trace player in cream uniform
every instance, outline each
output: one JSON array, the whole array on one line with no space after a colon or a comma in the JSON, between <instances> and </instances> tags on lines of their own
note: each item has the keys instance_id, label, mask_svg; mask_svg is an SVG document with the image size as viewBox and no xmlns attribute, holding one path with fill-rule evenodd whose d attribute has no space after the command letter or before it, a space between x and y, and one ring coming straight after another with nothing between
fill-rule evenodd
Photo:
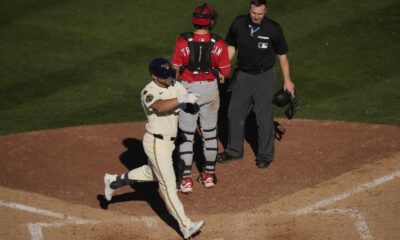
<instances>
[{"instance_id":1,"label":"player in cream uniform","mask_svg":"<svg viewBox=\"0 0 400 240\"><path fill-rule=\"evenodd\" d=\"M148 119L146 126L146 132L143 139L143 144L145 152L148 157L148 164L132 170L127 173L121 175L111 174L105 174L104 178L105 188L105 198L110 201L114 190L130 184L134 182L141 182L158 181L160 190L167 207L169 211L179 224L184 239L187 239L197 233L204 224L204 221L198 221L192 222L185 214L183 205L177 195L176 183L176 179L173 166L172 155L175 146L174 141L177 135L178 117L178 113L185 104L189 103L194 104L198 98L198 94L188 93L181 83L174 81L176 72L167 60L161 58L157 58L149 63L149 68L153 81L148 84L141 92L141 98L142 104Z\"/></svg>"}]
</instances>

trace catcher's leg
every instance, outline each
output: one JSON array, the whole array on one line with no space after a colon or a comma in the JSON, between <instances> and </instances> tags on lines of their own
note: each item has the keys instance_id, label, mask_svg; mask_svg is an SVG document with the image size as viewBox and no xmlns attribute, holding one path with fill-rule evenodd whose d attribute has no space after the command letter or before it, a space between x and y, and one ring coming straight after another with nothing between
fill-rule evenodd
<instances>
[{"instance_id":1,"label":"catcher's leg","mask_svg":"<svg viewBox=\"0 0 400 240\"><path fill-rule=\"evenodd\" d=\"M192 189L193 181L191 175L191 170L193 159L193 145L195 132L197 124L198 113L193 115L185 112L180 110L179 117L179 127L180 137L182 142L179 146L179 159L185 163L180 166L184 168L179 170L182 172L182 177L180 187L180 191L184 193L191 193Z\"/></svg>"},{"instance_id":2,"label":"catcher's leg","mask_svg":"<svg viewBox=\"0 0 400 240\"><path fill-rule=\"evenodd\" d=\"M203 145L204 145L203 149L206 162L203 171L201 175L201 179L205 187L213 187L215 182L214 179L216 158L218 150L217 135L217 124L219 104L220 104L218 91L215 91L215 94L211 101L203 105L200 109L200 124L202 128Z\"/></svg>"},{"instance_id":3,"label":"catcher's leg","mask_svg":"<svg viewBox=\"0 0 400 240\"><path fill-rule=\"evenodd\" d=\"M213 174L215 171L215 163L218 149L217 136L217 127L216 127L218 115L219 98L215 98L217 99L213 100L218 102L213 104L208 104L202 107L200 111L200 122L202 129L202 134L204 147L203 149L206 162L205 166L204 171Z\"/></svg>"}]
</instances>

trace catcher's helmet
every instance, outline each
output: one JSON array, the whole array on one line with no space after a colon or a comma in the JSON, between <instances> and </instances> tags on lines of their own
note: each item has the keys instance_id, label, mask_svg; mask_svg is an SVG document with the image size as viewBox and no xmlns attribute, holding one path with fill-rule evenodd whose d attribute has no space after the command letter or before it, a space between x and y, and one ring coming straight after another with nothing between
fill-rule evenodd
<instances>
[{"instance_id":1,"label":"catcher's helmet","mask_svg":"<svg viewBox=\"0 0 400 240\"><path fill-rule=\"evenodd\" d=\"M159 78L166 79L170 77L174 78L176 73L176 70L174 69L169 61L163 58L154 58L149 64L149 70L150 74L154 75Z\"/></svg>"},{"instance_id":2,"label":"catcher's helmet","mask_svg":"<svg viewBox=\"0 0 400 240\"><path fill-rule=\"evenodd\" d=\"M194 26L207 27L212 28L217 20L218 14L211 6L206 3L204 3L204 4L196 8L193 14L192 22Z\"/></svg>"},{"instance_id":3,"label":"catcher's helmet","mask_svg":"<svg viewBox=\"0 0 400 240\"><path fill-rule=\"evenodd\" d=\"M280 89L274 94L273 98L273 102L276 106L281 107L283 107L287 105L291 102L290 95L290 93L289 93L283 89Z\"/></svg>"}]
</instances>

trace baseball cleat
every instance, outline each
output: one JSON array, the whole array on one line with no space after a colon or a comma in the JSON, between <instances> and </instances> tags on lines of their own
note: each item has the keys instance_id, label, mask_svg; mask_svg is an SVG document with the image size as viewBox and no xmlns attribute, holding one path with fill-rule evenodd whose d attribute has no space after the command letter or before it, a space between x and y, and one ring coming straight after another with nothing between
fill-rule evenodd
<instances>
[{"instance_id":1,"label":"baseball cleat","mask_svg":"<svg viewBox=\"0 0 400 240\"><path fill-rule=\"evenodd\" d=\"M205 188L213 188L215 186L214 175L215 174L211 173L204 172L203 174L202 172L198 179L198 183L199 182L203 184Z\"/></svg>"},{"instance_id":2,"label":"baseball cleat","mask_svg":"<svg viewBox=\"0 0 400 240\"><path fill-rule=\"evenodd\" d=\"M196 235L200 232L200 229L204 226L205 222L203 220L199 220L201 221L190 222L190 225L186 228L182 230L182 233L185 240L190 238Z\"/></svg>"},{"instance_id":3,"label":"baseball cleat","mask_svg":"<svg viewBox=\"0 0 400 240\"><path fill-rule=\"evenodd\" d=\"M105 187L104 194L107 201L111 201L113 192L114 192L114 188L113 190L110 185L116 179L116 175L108 174L106 173L104 177L104 181Z\"/></svg>"},{"instance_id":4,"label":"baseball cleat","mask_svg":"<svg viewBox=\"0 0 400 240\"><path fill-rule=\"evenodd\" d=\"M193 180L192 177L185 177L182 179L182 183L180 185L179 189L181 193L187 194L191 194L193 189L192 188L193 184Z\"/></svg>"}]
</instances>

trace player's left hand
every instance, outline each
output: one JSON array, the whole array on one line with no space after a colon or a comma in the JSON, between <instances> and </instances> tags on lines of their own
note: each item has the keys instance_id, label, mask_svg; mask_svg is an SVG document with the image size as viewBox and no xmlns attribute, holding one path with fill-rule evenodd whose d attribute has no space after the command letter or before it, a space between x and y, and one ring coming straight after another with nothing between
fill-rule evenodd
<instances>
[{"instance_id":1,"label":"player's left hand","mask_svg":"<svg viewBox=\"0 0 400 240\"><path fill-rule=\"evenodd\" d=\"M293 96L295 96L295 87L294 83L290 80L286 80L285 82L284 80L284 84L283 89L288 92Z\"/></svg>"}]
</instances>

